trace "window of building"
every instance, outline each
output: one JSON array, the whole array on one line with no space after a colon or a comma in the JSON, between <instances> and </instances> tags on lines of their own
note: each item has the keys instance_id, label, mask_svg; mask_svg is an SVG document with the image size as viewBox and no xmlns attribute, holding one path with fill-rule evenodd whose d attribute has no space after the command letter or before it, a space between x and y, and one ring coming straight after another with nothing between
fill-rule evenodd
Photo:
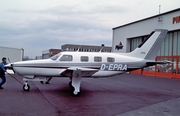
<instances>
[{"instance_id":1,"label":"window of building","mask_svg":"<svg viewBox=\"0 0 180 116\"><path fill-rule=\"evenodd\" d=\"M164 41L165 49L165 56L168 56L169 54L169 50L170 52L169 47L170 43L169 42L169 35L168 33Z\"/></svg>"},{"instance_id":2,"label":"window of building","mask_svg":"<svg viewBox=\"0 0 180 116\"><path fill-rule=\"evenodd\" d=\"M157 56L175 56L180 55L180 30L176 31L168 32L168 33L159 51ZM144 37L130 38L130 51L132 51L137 48L137 46L143 42L147 37L148 36L142 36Z\"/></svg>"},{"instance_id":3,"label":"window of building","mask_svg":"<svg viewBox=\"0 0 180 116\"><path fill-rule=\"evenodd\" d=\"M60 59L60 61L72 61L73 59L72 55L63 55Z\"/></svg>"},{"instance_id":4,"label":"window of building","mask_svg":"<svg viewBox=\"0 0 180 116\"><path fill-rule=\"evenodd\" d=\"M140 37L130 38L130 51L132 51L138 47L143 41L145 41L148 36L144 36Z\"/></svg>"},{"instance_id":5,"label":"window of building","mask_svg":"<svg viewBox=\"0 0 180 116\"><path fill-rule=\"evenodd\" d=\"M111 57L107 57L107 62L115 62L115 59Z\"/></svg>"},{"instance_id":6,"label":"window of building","mask_svg":"<svg viewBox=\"0 0 180 116\"><path fill-rule=\"evenodd\" d=\"M102 62L102 57L96 56L94 58L94 62Z\"/></svg>"},{"instance_id":7,"label":"window of building","mask_svg":"<svg viewBox=\"0 0 180 116\"><path fill-rule=\"evenodd\" d=\"M177 36L178 33L176 32L174 32L173 39L174 37L173 44L173 55L177 55L177 54L178 48L177 50L178 46L178 42L177 39L178 41Z\"/></svg>"},{"instance_id":8,"label":"window of building","mask_svg":"<svg viewBox=\"0 0 180 116\"><path fill-rule=\"evenodd\" d=\"M164 46L165 48L165 42L163 42L161 46L159 53L158 51L158 56L164 56L165 55L165 51Z\"/></svg>"},{"instance_id":9,"label":"window of building","mask_svg":"<svg viewBox=\"0 0 180 116\"><path fill-rule=\"evenodd\" d=\"M177 52L179 56L180 54L180 31L178 31L177 39L178 43L177 41L178 45L177 49L178 47L177 51L178 50Z\"/></svg>"},{"instance_id":10,"label":"window of building","mask_svg":"<svg viewBox=\"0 0 180 116\"><path fill-rule=\"evenodd\" d=\"M166 37L162 45L158 54L158 56L175 56L180 55L180 31L175 31L173 32L169 32Z\"/></svg>"},{"instance_id":11,"label":"window of building","mask_svg":"<svg viewBox=\"0 0 180 116\"><path fill-rule=\"evenodd\" d=\"M173 45L172 47L173 43L172 42L173 38L173 34L171 32L169 35L169 49L168 56L172 56L173 54L173 50L172 52L173 49Z\"/></svg>"},{"instance_id":12,"label":"window of building","mask_svg":"<svg viewBox=\"0 0 180 116\"><path fill-rule=\"evenodd\" d=\"M87 56L81 56L81 61L84 62L88 62L89 61L89 57Z\"/></svg>"}]
</instances>

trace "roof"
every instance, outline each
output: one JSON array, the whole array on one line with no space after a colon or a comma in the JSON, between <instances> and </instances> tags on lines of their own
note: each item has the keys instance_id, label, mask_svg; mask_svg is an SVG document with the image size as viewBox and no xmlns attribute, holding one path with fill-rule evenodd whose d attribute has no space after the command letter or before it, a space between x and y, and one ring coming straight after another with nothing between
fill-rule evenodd
<instances>
[{"instance_id":1,"label":"roof","mask_svg":"<svg viewBox=\"0 0 180 116\"><path fill-rule=\"evenodd\" d=\"M54 51L53 52L57 51L55 52L61 52L63 50L59 49L51 49L53 48L46 50L42 51L43 55L44 54Z\"/></svg>"},{"instance_id":2,"label":"roof","mask_svg":"<svg viewBox=\"0 0 180 116\"><path fill-rule=\"evenodd\" d=\"M10 49L23 50L23 48L14 48L10 47L0 46L0 48Z\"/></svg>"},{"instance_id":3,"label":"roof","mask_svg":"<svg viewBox=\"0 0 180 116\"><path fill-rule=\"evenodd\" d=\"M103 46L99 46L89 45L84 45L70 44L66 44L61 46L62 48L66 47L70 47L79 48L79 47L84 48L101 48ZM109 46L104 46L104 48L112 48Z\"/></svg>"},{"instance_id":4,"label":"roof","mask_svg":"<svg viewBox=\"0 0 180 116\"><path fill-rule=\"evenodd\" d=\"M113 28L112 27L113 30L126 26L136 23L146 20L156 17L160 16L159 15L158 13L158 15L156 15L143 19L133 22L123 25ZM164 13L162 13L160 15L163 15L168 14L173 12L180 11L180 8L178 8Z\"/></svg>"}]
</instances>

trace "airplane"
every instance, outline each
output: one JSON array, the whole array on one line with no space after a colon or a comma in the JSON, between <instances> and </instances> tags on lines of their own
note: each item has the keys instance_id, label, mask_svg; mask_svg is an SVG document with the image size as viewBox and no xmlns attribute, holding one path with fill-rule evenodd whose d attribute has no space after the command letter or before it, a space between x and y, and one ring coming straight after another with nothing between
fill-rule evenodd
<instances>
[{"instance_id":1,"label":"airplane","mask_svg":"<svg viewBox=\"0 0 180 116\"><path fill-rule=\"evenodd\" d=\"M116 53L94 52L59 52L61 53L55 55L48 59L37 60L25 61L16 62L5 65L6 68L10 68L11 69L16 73L24 77L23 79L24 83L23 87L24 91L29 91L30 87L27 82L30 81L42 81L46 80L47 77L69 77L70 79L69 86L73 88L73 90L72 94L76 96L79 95L80 91L80 87L82 76L83 78L94 77L107 77L121 74L127 72L158 64L162 64L166 62L157 62L156 63L155 58L167 34L168 30L164 29L155 29L149 36L146 40L137 47L134 51L127 53Z\"/></svg>"}]
</instances>

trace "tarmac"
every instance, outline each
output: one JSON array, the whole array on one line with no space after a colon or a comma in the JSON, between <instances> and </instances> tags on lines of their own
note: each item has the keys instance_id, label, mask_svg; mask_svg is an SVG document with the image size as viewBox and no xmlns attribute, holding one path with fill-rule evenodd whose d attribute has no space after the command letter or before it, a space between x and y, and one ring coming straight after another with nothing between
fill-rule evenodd
<instances>
[{"instance_id":1,"label":"tarmac","mask_svg":"<svg viewBox=\"0 0 180 116\"><path fill-rule=\"evenodd\" d=\"M9 75L6 75L7 82L3 85L4 89L0 89L0 116L65 116L180 116L180 79L157 77L140 75L130 74L123 74L121 75L115 76L107 78L83 78L81 84L81 94L78 96L72 96L70 88L68 84L69 82L69 78L63 78L53 77L49 84L42 84L39 82L27 82L30 86L30 91L23 91L22 85ZM13 76L22 82L22 77L15 74Z\"/></svg>"}]
</instances>

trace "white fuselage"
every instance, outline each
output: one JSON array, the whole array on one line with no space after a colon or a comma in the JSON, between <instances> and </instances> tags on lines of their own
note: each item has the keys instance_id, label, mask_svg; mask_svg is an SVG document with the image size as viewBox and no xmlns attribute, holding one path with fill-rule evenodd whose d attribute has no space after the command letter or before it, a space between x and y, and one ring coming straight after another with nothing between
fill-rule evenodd
<instances>
[{"instance_id":1,"label":"white fuselage","mask_svg":"<svg viewBox=\"0 0 180 116\"><path fill-rule=\"evenodd\" d=\"M31 78L35 77L36 76L59 76L57 77L64 76L69 76L65 74L63 76L62 73L68 70L73 70L73 68L77 68L81 70L82 70L82 76L88 77L91 76L95 77L98 76L109 76L123 73L130 70L129 69L129 68L136 69L143 67L133 64L135 65L129 66L134 62L142 62L142 59L131 57L130 56L112 53L101 53L93 52L95 53L89 52L61 52L61 53L49 59L28 61L16 62L13 65L13 70L17 73L24 76Z\"/></svg>"}]
</instances>

